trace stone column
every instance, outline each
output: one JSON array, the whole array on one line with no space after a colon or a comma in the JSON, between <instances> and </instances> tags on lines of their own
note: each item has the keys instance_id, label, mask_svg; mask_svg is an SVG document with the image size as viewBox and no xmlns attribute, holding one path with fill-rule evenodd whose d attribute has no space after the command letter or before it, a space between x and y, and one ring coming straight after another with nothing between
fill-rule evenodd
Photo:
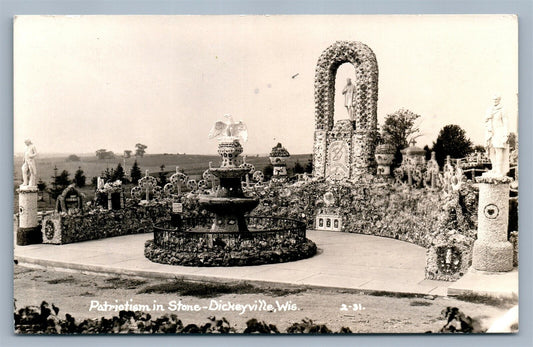
<instances>
[{"instance_id":1,"label":"stone column","mask_svg":"<svg viewBox=\"0 0 533 347\"><path fill-rule=\"evenodd\" d=\"M21 186L17 191L19 195L19 223L17 233L17 245L25 245L42 242L42 238L41 233L38 227L37 205L38 195L38 189L34 186Z\"/></svg>"},{"instance_id":2,"label":"stone column","mask_svg":"<svg viewBox=\"0 0 533 347\"><path fill-rule=\"evenodd\" d=\"M324 177L326 170L326 154L327 146L326 135L326 131L317 129L315 132L314 137L313 160L313 177Z\"/></svg>"},{"instance_id":3,"label":"stone column","mask_svg":"<svg viewBox=\"0 0 533 347\"><path fill-rule=\"evenodd\" d=\"M507 177L483 176L478 178L479 188L478 223L477 240L474 242L472 264L473 268L480 271L501 272L511 271L513 268L513 246L508 240L509 190L509 184L512 179Z\"/></svg>"}]
</instances>

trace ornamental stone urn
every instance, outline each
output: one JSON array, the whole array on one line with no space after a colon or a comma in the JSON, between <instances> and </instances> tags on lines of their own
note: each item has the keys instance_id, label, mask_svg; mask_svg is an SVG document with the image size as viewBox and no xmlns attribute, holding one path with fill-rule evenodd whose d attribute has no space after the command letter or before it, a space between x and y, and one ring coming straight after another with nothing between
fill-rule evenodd
<instances>
[{"instance_id":1,"label":"ornamental stone urn","mask_svg":"<svg viewBox=\"0 0 533 347\"><path fill-rule=\"evenodd\" d=\"M381 176L390 176L391 173L390 168L394 159L395 149L391 144L386 143L378 146L375 151L375 159L378 165L377 174Z\"/></svg>"}]
</instances>

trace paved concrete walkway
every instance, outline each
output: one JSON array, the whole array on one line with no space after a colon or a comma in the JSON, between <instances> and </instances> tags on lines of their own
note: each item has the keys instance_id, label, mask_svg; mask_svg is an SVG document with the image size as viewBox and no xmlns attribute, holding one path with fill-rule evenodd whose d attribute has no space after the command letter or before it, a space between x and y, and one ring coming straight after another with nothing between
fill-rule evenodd
<instances>
[{"instance_id":1,"label":"paved concrete walkway","mask_svg":"<svg viewBox=\"0 0 533 347\"><path fill-rule=\"evenodd\" d=\"M318 245L318 254L311 258L294 262L244 267L208 268L175 266L153 263L144 257L144 244L146 240L153 238L153 234L141 234L63 245L50 245L44 244L15 247L14 254L20 265L40 266L94 273L103 273L155 278L179 278L204 281L241 281L291 284L333 288L356 289L364 291L381 291L445 296L451 282L424 280L425 249L416 245L392 239L350 233L317 231L310 230L306 235Z\"/></svg>"}]
</instances>

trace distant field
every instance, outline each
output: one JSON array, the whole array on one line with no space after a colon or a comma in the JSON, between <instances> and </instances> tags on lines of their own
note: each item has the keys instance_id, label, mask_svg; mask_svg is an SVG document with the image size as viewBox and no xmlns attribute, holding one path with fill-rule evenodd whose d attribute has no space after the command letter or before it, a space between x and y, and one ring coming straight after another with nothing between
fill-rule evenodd
<instances>
[{"instance_id":1,"label":"distant field","mask_svg":"<svg viewBox=\"0 0 533 347\"><path fill-rule=\"evenodd\" d=\"M54 174L54 167L57 166L59 174L62 170L67 170L70 174L71 180L79 166L83 170L87 179L87 183L90 183L92 177L98 176L107 168L115 168L119 162L124 166L124 159L120 157L113 159L100 160L93 156L81 156L79 162L66 162L67 156L61 157L47 157L44 155L37 157L36 162L38 177L48 184L52 181L52 177ZM188 155L166 154L150 154L137 159L138 164L143 172L148 169L151 174L159 173L161 165L165 165L165 171L175 171L176 165L184 170L187 175L192 176L197 176L202 174L209 166L210 160L213 166L219 166L221 161L219 155ZM21 168L22 164L22 157L14 157L14 184L16 188L21 184L22 180ZM253 157L247 157L247 161L255 166L257 170L261 170L270 163L268 157L263 157L255 156ZM299 161L304 167L312 155L302 154L304 155L294 155L288 161L288 166L292 167L296 161ZM128 176L135 159L136 158L129 158L125 160L125 171Z\"/></svg>"}]
</instances>

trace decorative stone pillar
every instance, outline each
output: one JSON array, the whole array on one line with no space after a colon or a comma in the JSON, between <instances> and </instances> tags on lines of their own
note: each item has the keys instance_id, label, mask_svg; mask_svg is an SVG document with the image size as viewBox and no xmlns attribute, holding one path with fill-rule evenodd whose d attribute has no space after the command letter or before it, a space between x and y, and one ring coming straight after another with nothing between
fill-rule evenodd
<instances>
[{"instance_id":1,"label":"decorative stone pillar","mask_svg":"<svg viewBox=\"0 0 533 347\"><path fill-rule=\"evenodd\" d=\"M38 189L34 186L21 186L17 191L19 195L19 223L17 233L17 245L27 245L42 242L41 233L38 227L37 205L38 195Z\"/></svg>"},{"instance_id":2,"label":"decorative stone pillar","mask_svg":"<svg viewBox=\"0 0 533 347\"><path fill-rule=\"evenodd\" d=\"M478 224L477 239L474 243L472 263L473 268L480 271L501 272L511 271L513 268L513 246L508 240L507 234L508 230L509 200L509 183L513 180L508 177L497 177L489 175L484 175L476 179L479 184Z\"/></svg>"}]
</instances>

